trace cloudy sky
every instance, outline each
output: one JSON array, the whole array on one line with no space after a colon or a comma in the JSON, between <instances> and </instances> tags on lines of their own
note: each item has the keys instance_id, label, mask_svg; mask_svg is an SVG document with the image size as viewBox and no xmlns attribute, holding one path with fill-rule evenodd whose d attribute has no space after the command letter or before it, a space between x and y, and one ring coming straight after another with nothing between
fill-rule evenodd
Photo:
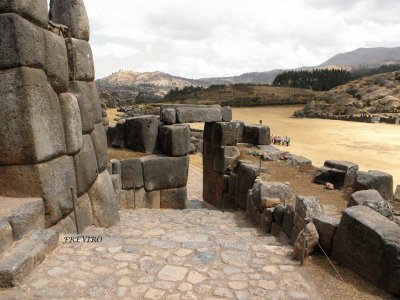
<instances>
[{"instance_id":1,"label":"cloudy sky","mask_svg":"<svg viewBox=\"0 0 400 300\"><path fill-rule=\"evenodd\" d=\"M85 0L91 25L91 41L96 65L97 79L116 71L126 69L138 71L163 71L174 75L192 78L238 75L242 73L256 71L265 71L277 68L291 68L303 66L317 65L338 53L350 51L360 47L391 47L400 46L400 0L192 0Z\"/></svg>"}]
</instances>

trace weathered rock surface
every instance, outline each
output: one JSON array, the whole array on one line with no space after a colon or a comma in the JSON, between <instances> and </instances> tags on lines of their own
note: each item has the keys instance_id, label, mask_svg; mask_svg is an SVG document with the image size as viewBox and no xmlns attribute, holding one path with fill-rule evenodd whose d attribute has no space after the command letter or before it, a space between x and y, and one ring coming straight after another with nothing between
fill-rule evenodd
<instances>
[{"instance_id":1,"label":"weathered rock surface","mask_svg":"<svg viewBox=\"0 0 400 300\"><path fill-rule=\"evenodd\" d=\"M224 122L230 122L232 119L232 110L230 106L223 106L222 108L221 106L221 110L222 120Z\"/></svg>"},{"instance_id":2,"label":"weathered rock surface","mask_svg":"<svg viewBox=\"0 0 400 300\"><path fill-rule=\"evenodd\" d=\"M346 209L343 214L336 234L334 240L332 252L333 257L341 262L362 276L384 289L396 295L400 295L400 274L398 271L400 267L400 228L399 226L368 207L358 205Z\"/></svg>"},{"instance_id":3,"label":"weathered rock surface","mask_svg":"<svg viewBox=\"0 0 400 300\"><path fill-rule=\"evenodd\" d=\"M288 156L287 157L287 162L291 165L297 168L299 168L305 166L310 166L312 165L312 161L309 159L303 156L294 155L290 155Z\"/></svg>"},{"instance_id":4,"label":"weathered rock surface","mask_svg":"<svg viewBox=\"0 0 400 300\"><path fill-rule=\"evenodd\" d=\"M290 200L293 196L293 191L291 187L287 184L279 182L275 182L259 181L254 184L252 188L252 195L253 201L256 206L261 209L262 207L262 203L264 199L271 199L276 198L283 201Z\"/></svg>"},{"instance_id":5,"label":"weathered rock surface","mask_svg":"<svg viewBox=\"0 0 400 300\"><path fill-rule=\"evenodd\" d=\"M30 164L45 161L65 153L65 142L60 105L57 96L48 83L46 76L42 70L23 67L0 71L1 76L0 89L0 118L3 122L0 128L0 165L19 164Z\"/></svg>"},{"instance_id":6,"label":"weathered rock surface","mask_svg":"<svg viewBox=\"0 0 400 300\"><path fill-rule=\"evenodd\" d=\"M94 129L91 135L92 140L96 156L97 164L98 168L98 172L100 172L104 171L107 167L108 160L107 147L107 140L103 125L100 123L94 125Z\"/></svg>"},{"instance_id":7,"label":"weathered rock surface","mask_svg":"<svg viewBox=\"0 0 400 300\"><path fill-rule=\"evenodd\" d=\"M308 225L307 223L305 230L304 229L299 233L295 242L293 253L293 258L297 260L301 258L301 253L303 244L305 238L305 246L304 257L308 256L313 252L314 248L318 241L319 237L319 235L315 226L313 223L309 223ZM305 232L306 234L303 233Z\"/></svg>"},{"instance_id":8,"label":"weathered rock surface","mask_svg":"<svg viewBox=\"0 0 400 300\"><path fill-rule=\"evenodd\" d=\"M388 202L380 195L378 191L374 190L361 190L363 191L358 191L352 194L349 201L348 206L349 207L358 205L362 205L367 206L371 208L386 217L390 217L392 215L392 211Z\"/></svg>"},{"instance_id":9,"label":"weathered rock surface","mask_svg":"<svg viewBox=\"0 0 400 300\"><path fill-rule=\"evenodd\" d=\"M161 125L158 132L159 146L163 154L170 156L177 157L187 155L189 150L190 140L190 131L188 125Z\"/></svg>"},{"instance_id":10,"label":"weathered rock surface","mask_svg":"<svg viewBox=\"0 0 400 300\"><path fill-rule=\"evenodd\" d=\"M47 76L49 82L52 87L57 94L69 91L68 90L69 78L69 72L67 52L66 44L64 38L52 33L52 32L44 30L43 32L44 38L45 55L45 59L44 70Z\"/></svg>"},{"instance_id":11,"label":"weathered rock surface","mask_svg":"<svg viewBox=\"0 0 400 300\"><path fill-rule=\"evenodd\" d=\"M160 122L156 116L141 116L137 117L129 118L125 120L125 147L132 149L136 151L148 153L153 153L157 150L158 129Z\"/></svg>"},{"instance_id":12,"label":"weathered rock surface","mask_svg":"<svg viewBox=\"0 0 400 300\"><path fill-rule=\"evenodd\" d=\"M132 158L130 159L122 160L121 163L121 172L122 188L125 189L140 188L144 186L143 175L143 168L141 159L136 158Z\"/></svg>"},{"instance_id":13,"label":"weathered rock surface","mask_svg":"<svg viewBox=\"0 0 400 300\"><path fill-rule=\"evenodd\" d=\"M89 22L85 6L83 0L66 1L50 0L50 19L56 23L61 24L68 26L69 31L72 37L84 40L89 42Z\"/></svg>"},{"instance_id":14,"label":"weathered rock surface","mask_svg":"<svg viewBox=\"0 0 400 300\"><path fill-rule=\"evenodd\" d=\"M188 176L189 160L188 156L178 157L168 157L159 155L155 155L142 158L143 169L144 179L144 187L147 192L151 191L185 187L186 185Z\"/></svg>"},{"instance_id":15,"label":"weathered rock surface","mask_svg":"<svg viewBox=\"0 0 400 300\"><path fill-rule=\"evenodd\" d=\"M64 129L66 144L67 154L72 155L78 152L81 148L83 143L82 128L82 124L80 112L78 102L75 96L69 93L61 93L59 97L60 104L63 121Z\"/></svg>"},{"instance_id":16,"label":"weathered rock surface","mask_svg":"<svg viewBox=\"0 0 400 300\"><path fill-rule=\"evenodd\" d=\"M396 188L395 192L393 196L393 200L399 202L400 202L400 185L397 185Z\"/></svg>"},{"instance_id":17,"label":"weathered rock surface","mask_svg":"<svg viewBox=\"0 0 400 300\"><path fill-rule=\"evenodd\" d=\"M5 14L0 14L0 28L2 29L0 32L0 70L5 69L19 67L23 66L39 68L43 68L45 61L45 55L44 38L42 30L18 15L13 13L7 13Z\"/></svg>"},{"instance_id":18,"label":"weathered rock surface","mask_svg":"<svg viewBox=\"0 0 400 300\"><path fill-rule=\"evenodd\" d=\"M188 105L185 104L181 105L175 105L171 106L176 109L176 122L179 123L208 122L218 122L222 121L221 107L218 105ZM168 107L170 106L165 106Z\"/></svg>"},{"instance_id":19,"label":"weathered rock surface","mask_svg":"<svg viewBox=\"0 0 400 300\"><path fill-rule=\"evenodd\" d=\"M355 185L355 190L358 191L363 190L374 189L378 191L385 200L393 200L393 177L389 174L381 171L371 170L367 172L357 171L357 177Z\"/></svg>"},{"instance_id":20,"label":"weathered rock surface","mask_svg":"<svg viewBox=\"0 0 400 300\"><path fill-rule=\"evenodd\" d=\"M39 199L33 199L27 203L18 208L13 210L9 218L9 222L12 228L13 240L19 240L29 233L33 230L45 228L45 219L44 217L45 213L45 209L44 204L42 199L38 198Z\"/></svg>"},{"instance_id":21,"label":"weathered rock surface","mask_svg":"<svg viewBox=\"0 0 400 300\"><path fill-rule=\"evenodd\" d=\"M236 196L237 204L241 209L246 209L246 199L247 191L252 188L255 181L260 172L259 167L250 163L242 163L241 161L238 171L236 186L237 191Z\"/></svg>"},{"instance_id":22,"label":"weathered rock surface","mask_svg":"<svg viewBox=\"0 0 400 300\"><path fill-rule=\"evenodd\" d=\"M13 243L13 235L12 228L7 219L5 218L0 218L0 255L2 255Z\"/></svg>"},{"instance_id":23,"label":"weathered rock surface","mask_svg":"<svg viewBox=\"0 0 400 300\"><path fill-rule=\"evenodd\" d=\"M245 124L243 130L243 143L247 143L257 145L268 145L271 143L270 138L270 129L268 126L252 124Z\"/></svg>"},{"instance_id":24,"label":"weathered rock surface","mask_svg":"<svg viewBox=\"0 0 400 300\"><path fill-rule=\"evenodd\" d=\"M95 226L104 227L109 227L114 225L119 222L118 206L112 183L111 178L107 171L103 171L103 172L99 174L95 182L90 188L88 192L92 206L93 218L93 222Z\"/></svg>"},{"instance_id":25,"label":"weathered rock surface","mask_svg":"<svg viewBox=\"0 0 400 300\"><path fill-rule=\"evenodd\" d=\"M70 187L73 187L76 191L76 183L74 165L72 157L64 156L48 162L32 165L26 165L4 166L0 167L0 188L2 195L10 197L37 197L44 198L46 225L50 226L72 211L72 199Z\"/></svg>"},{"instance_id":26,"label":"weathered rock surface","mask_svg":"<svg viewBox=\"0 0 400 300\"><path fill-rule=\"evenodd\" d=\"M225 173L226 170L236 162L240 155L240 152L238 148L234 146L216 146L205 142L203 150L203 166L209 169L219 173Z\"/></svg>"},{"instance_id":27,"label":"weathered rock surface","mask_svg":"<svg viewBox=\"0 0 400 300\"><path fill-rule=\"evenodd\" d=\"M222 208L223 203L224 187L224 175L220 173L207 169L205 166L203 169L203 200L218 208Z\"/></svg>"},{"instance_id":28,"label":"weathered rock surface","mask_svg":"<svg viewBox=\"0 0 400 300\"><path fill-rule=\"evenodd\" d=\"M325 253L329 255L331 254L333 239L336 233L337 229L339 225L339 220L330 216L323 214L324 215L320 215L313 218L313 222L318 232L319 236L319 243L325 252Z\"/></svg>"},{"instance_id":29,"label":"weathered rock surface","mask_svg":"<svg viewBox=\"0 0 400 300\"><path fill-rule=\"evenodd\" d=\"M96 106L96 98L98 98L97 91L93 83L86 82L80 81L71 81L69 87L69 91L77 98L81 117L82 125L82 131L84 134L91 133L94 128L97 107Z\"/></svg>"},{"instance_id":30,"label":"weathered rock surface","mask_svg":"<svg viewBox=\"0 0 400 300\"><path fill-rule=\"evenodd\" d=\"M92 51L89 43L83 40L72 38L66 40L67 49L68 53L69 77L71 81L86 81L91 82L94 80L95 76L93 57Z\"/></svg>"},{"instance_id":31,"label":"weathered rock surface","mask_svg":"<svg viewBox=\"0 0 400 300\"><path fill-rule=\"evenodd\" d=\"M165 109L161 109L161 114L160 118L163 123L167 125L175 124L176 122L176 112L174 108L163 108Z\"/></svg>"},{"instance_id":32,"label":"weathered rock surface","mask_svg":"<svg viewBox=\"0 0 400 300\"><path fill-rule=\"evenodd\" d=\"M74 156L74 161L76 174L77 188L77 192L78 196L83 195L96 179L98 171L97 162L96 156L92 140L90 135L83 135L83 142L81 150Z\"/></svg>"},{"instance_id":33,"label":"weathered rock surface","mask_svg":"<svg viewBox=\"0 0 400 300\"><path fill-rule=\"evenodd\" d=\"M210 144L221 146L236 146L239 127L238 123L230 122L211 122L205 124L204 131L204 141Z\"/></svg>"},{"instance_id":34,"label":"weathered rock surface","mask_svg":"<svg viewBox=\"0 0 400 300\"><path fill-rule=\"evenodd\" d=\"M38 26L42 27L47 29L48 19L48 6L46 0L23 0L25 1L17 0L6 0L0 2L0 14L7 13L15 13L30 21Z\"/></svg>"},{"instance_id":35,"label":"weathered rock surface","mask_svg":"<svg viewBox=\"0 0 400 300\"><path fill-rule=\"evenodd\" d=\"M350 186L354 184L358 169L358 165L345 161L339 161L329 160L325 162L323 167L319 168L314 179L315 183L325 184L327 181L333 184L335 188L341 189Z\"/></svg>"}]
</instances>

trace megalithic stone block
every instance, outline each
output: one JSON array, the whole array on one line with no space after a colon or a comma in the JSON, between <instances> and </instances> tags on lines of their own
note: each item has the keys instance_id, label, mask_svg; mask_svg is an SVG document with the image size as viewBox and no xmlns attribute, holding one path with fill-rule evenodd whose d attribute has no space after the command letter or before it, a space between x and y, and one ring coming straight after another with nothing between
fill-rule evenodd
<instances>
[{"instance_id":1,"label":"megalithic stone block","mask_svg":"<svg viewBox=\"0 0 400 300\"><path fill-rule=\"evenodd\" d=\"M222 146L236 146L237 142L238 132L239 128L237 123L229 122L213 122L209 123L206 123L204 129L204 141L210 144Z\"/></svg>"},{"instance_id":2,"label":"megalithic stone block","mask_svg":"<svg viewBox=\"0 0 400 300\"><path fill-rule=\"evenodd\" d=\"M365 206L358 205L346 209L342 215L337 231L333 241L332 256L339 261L344 263L348 267L375 284L389 292L399 296L400 294L400 273L398 272L400 265L400 227L396 224L370 208Z\"/></svg>"},{"instance_id":3,"label":"megalithic stone block","mask_svg":"<svg viewBox=\"0 0 400 300\"><path fill-rule=\"evenodd\" d=\"M224 175L204 167L203 170L203 200L218 208L222 208L224 192L223 193L224 183Z\"/></svg>"},{"instance_id":4,"label":"megalithic stone block","mask_svg":"<svg viewBox=\"0 0 400 300\"><path fill-rule=\"evenodd\" d=\"M232 119L232 110L230 106L223 106L225 107L221 107L222 121L226 122L230 122Z\"/></svg>"},{"instance_id":5,"label":"megalithic stone block","mask_svg":"<svg viewBox=\"0 0 400 300\"><path fill-rule=\"evenodd\" d=\"M169 157L158 155L153 155L142 158L143 169L144 179L144 187L147 192L151 191L185 187L187 183L189 163L189 156L177 157Z\"/></svg>"},{"instance_id":6,"label":"megalithic stone block","mask_svg":"<svg viewBox=\"0 0 400 300\"><path fill-rule=\"evenodd\" d=\"M98 115L96 103L98 96L97 91L95 88L94 83L85 82L83 81L71 81L69 87L70 92L77 98L79 106L81 116L82 126L82 132L85 134L90 133L93 131L96 118L97 113Z\"/></svg>"},{"instance_id":7,"label":"megalithic stone block","mask_svg":"<svg viewBox=\"0 0 400 300\"><path fill-rule=\"evenodd\" d=\"M99 124L95 124L93 132L91 134L92 141L94 146L97 162L97 164L99 172L100 172L104 171L107 167L108 160L107 147L107 141L106 136L103 125L100 122Z\"/></svg>"},{"instance_id":8,"label":"megalithic stone block","mask_svg":"<svg viewBox=\"0 0 400 300\"><path fill-rule=\"evenodd\" d=\"M50 0L50 18L53 22L64 25L68 26L69 31L72 37L79 39L89 41L90 32L89 25L89 21L86 10L83 0L66 1L54 0Z\"/></svg>"},{"instance_id":9,"label":"megalithic stone block","mask_svg":"<svg viewBox=\"0 0 400 300\"><path fill-rule=\"evenodd\" d=\"M46 29L48 24L48 5L46 0L5 0L0 2L0 14L7 13L15 13L37 25Z\"/></svg>"},{"instance_id":10,"label":"megalithic stone block","mask_svg":"<svg viewBox=\"0 0 400 300\"><path fill-rule=\"evenodd\" d=\"M63 120L65 137L66 143L67 154L72 155L76 153L81 149L83 141L82 130L82 123L81 118L78 101L74 95L70 93L63 93L59 95L59 99L60 103Z\"/></svg>"},{"instance_id":11,"label":"megalithic stone block","mask_svg":"<svg viewBox=\"0 0 400 300\"><path fill-rule=\"evenodd\" d=\"M373 170L369 170L368 172L364 172L358 171L355 184L355 190L358 191L363 190L374 189L378 191L385 200L393 200L393 175L381 171Z\"/></svg>"},{"instance_id":12,"label":"megalithic stone block","mask_svg":"<svg viewBox=\"0 0 400 300\"><path fill-rule=\"evenodd\" d=\"M6 217L0 217L0 255L2 255L13 243L13 235L12 228L8 221Z\"/></svg>"},{"instance_id":13,"label":"megalithic stone block","mask_svg":"<svg viewBox=\"0 0 400 300\"><path fill-rule=\"evenodd\" d=\"M252 124L245 124L243 130L243 141L244 143L248 143L256 145L269 145L270 143L270 129L268 126Z\"/></svg>"},{"instance_id":14,"label":"megalithic stone block","mask_svg":"<svg viewBox=\"0 0 400 300\"><path fill-rule=\"evenodd\" d=\"M0 127L0 165L19 164L30 164L45 161L65 153L65 140L60 106L58 98L48 83L45 73L42 70L24 67L0 71L0 119L3 123Z\"/></svg>"},{"instance_id":15,"label":"megalithic stone block","mask_svg":"<svg viewBox=\"0 0 400 300\"><path fill-rule=\"evenodd\" d=\"M72 157L64 156L48 162L30 165L24 165L4 166L0 167L0 188L2 195L10 197L39 197L43 198L45 209L46 227L56 223L64 216L68 215L73 210L72 201L72 197L70 188L73 187L76 191L76 181L74 167L74 163Z\"/></svg>"},{"instance_id":16,"label":"megalithic stone block","mask_svg":"<svg viewBox=\"0 0 400 300\"><path fill-rule=\"evenodd\" d=\"M140 188L144 186L143 175L143 168L141 159L137 158L129 158L131 159L126 159L121 161L121 172L122 188L125 189Z\"/></svg>"},{"instance_id":17,"label":"megalithic stone block","mask_svg":"<svg viewBox=\"0 0 400 300\"><path fill-rule=\"evenodd\" d=\"M203 165L207 168L216 172L225 173L230 166L237 160L240 155L240 152L238 148L234 146L217 146L207 143L204 143L203 156Z\"/></svg>"},{"instance_id":18,"label":"megalithic stone block","mask_svg":"<svg viewBox=\"0 0 400 300\"><path fill-rule=\"evenodd\" d=\"M70 81L86 81L90 82L94 80L95 75L93 57L92 51L89 43L85 41L72 38L68 38L66 42L68 54L69 74Z\"/></svg>"},{"instance_id":19,"label":"megalithic stone block","mask_svg":"<svg viewBox=\"0 0 400 300\"><path fill-rule=\"evenodd\" d=\"M91 201L92 207L94 225L101 227L109 227L114 225L119 222L118 206L116 196L114 192L111 178L107 171L102 171L104 172L100 173L95 182L89 190L88 193Z\"/></svg>"},{"instance_id":20,"label":"megalithic stone block","mask_svg":"<svg viewBox=\"0 0 400 300\"><path fill-rule=\"evenodd\" d=\"M163 154L176 157L181 156L187 155L189 150L190 138L190 131L188 125L169 125L171 126L163 125L159 125L159 141L160 149Z\"/></svg>"},{"instance_id":21,"label":"megalithic stone block","mask_svg":"<svg viewBox=\"0 0 400 300\"><path fill-rule=\"evenodd\" d=\"M125 124L125 147L132 149L136 151L148 153L154 153L157 148L158 133L158 129L160 122L156 116L141 116L137 117L126 119Z\"/></svg>"},{"instance_id":22,"label":"megalithic stone block","mask_svg":"<svg viewBox=\"0 0 400 300\"><path fill-rule=\"evenodd\" d=\"M69 91L68 90L69 76L68 59L67 54L67 50L64 38L53 33L49 31L43 30L44 39L45 55L45 61L44 70L47 76L48 80L50 84L57 94Z\"/></svg>"},{"instance_id":23,"label":"megalithic stone block","mask_svg":"<svg viewBox=\"0 0 400 300\"><path fill-rule=\"evenodd\" d=\"M92 140L90 135L83 135L83 142L81 150L74 156L74 164L75 164L77 192L78 196L83 195L96 179L98 171L97 162L95 151Z\"/></svg>"},{"instance_id":24,"label":"megalithic stone block","mask_svg":"<svg viewBox=\"0 0 400 300\"><path fill-rule=\"evenodd\" d=\"M254 165L250 163L240 163L238 170L237 180L236 187L237 191L236 196L237 204L241 209L246 209L246 199L248 190L252 188L256 178L259 174L259 166Z\"/></svg>"},{"instance_id":25,"label":"megalithic stone block","mask_svg":"<svg viewBox=\"0 0 400 300\"><path fill-rule=\"evenodd\" d=\"M45 61L45 55L44 38L42 29L38 27L16 14L12 13L8 14L0 14L0 69L5 69L26 66L38 68L43 68Z\"/></svg>"}]
</instances>

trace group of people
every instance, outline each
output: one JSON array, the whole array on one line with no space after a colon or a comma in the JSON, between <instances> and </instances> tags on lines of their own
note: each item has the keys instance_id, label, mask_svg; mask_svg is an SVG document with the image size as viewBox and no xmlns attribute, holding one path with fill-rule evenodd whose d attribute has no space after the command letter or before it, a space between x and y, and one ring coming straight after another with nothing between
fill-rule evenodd
<instances>
[{"instance_id":1,"label":"group of people","mask_svg":"<svg viewBox=\"0 0 400 300\"><path fill-rule=\"evenodd\" d=\"M271 140L272 142L272 144L284 146L290 146L290 141L291 143L290 137L286 136L272 136Z\"/></svg>"}]
</instances>

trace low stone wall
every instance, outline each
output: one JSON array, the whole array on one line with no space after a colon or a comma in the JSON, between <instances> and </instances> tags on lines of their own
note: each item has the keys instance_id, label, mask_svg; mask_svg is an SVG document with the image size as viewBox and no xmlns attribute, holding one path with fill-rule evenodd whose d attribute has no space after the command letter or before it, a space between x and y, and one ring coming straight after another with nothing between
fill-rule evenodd
<instances>
[{"instance_id":1,"label":"low stone wall","mask_svg":"<svg viewBox=\"0 0 400 300\"><path fill-rule=\"evenodd\" d=\"M315 118L326 119L336 120L351 121L356 122L377 123L381 123L394 124L399 125L400 123L400 118L399 116L387 117L376 115L363 115L359 116L355 115L339 115L321 114L317 114L316 113Z\"/></svg>"}]
</instances>

